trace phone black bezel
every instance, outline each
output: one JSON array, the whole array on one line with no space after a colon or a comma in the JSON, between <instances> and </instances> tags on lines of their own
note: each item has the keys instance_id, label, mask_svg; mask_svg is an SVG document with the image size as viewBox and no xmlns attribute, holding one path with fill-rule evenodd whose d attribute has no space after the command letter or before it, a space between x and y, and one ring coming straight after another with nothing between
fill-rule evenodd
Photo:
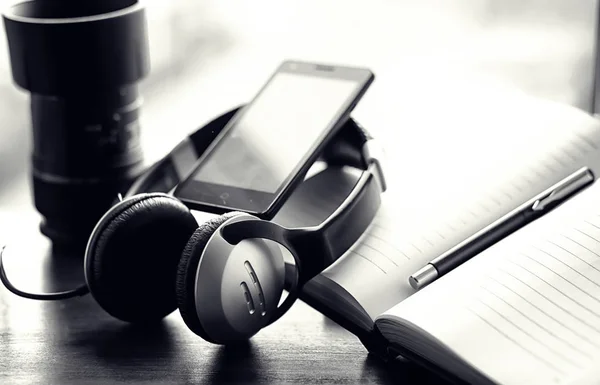
<instances>
[{"instance_id":1,"label":"phone black bezel","mask_svg":"<svg viewBox=\"0 0 600 385\"><path fill-rule=\"evenodd\" d=\"M193 179L198 169L236 122L245 112L252 105L253 101L243 107L234 115L196 163L185 179L175 188L173 195L182 201L190 209L219 214L231 211L239 211L248 213L263 219L272 219L286 199L285 199L304 178L311 166L318 158L325 146L335 135L350 116L350 114L372 83L375 76L369 69L365 68L320 64L291 60L282 63L273 73L261 88L254 99L258 97L266 88L277 74L283 72L311 76L351 80L357 81L357 86L353 94L348 97L338 112L339 117L324 128L321 140L309 150L287 178L283 182L274 194L254 190L197 181ZM227 199L222 199L223 193L227 193Z\"/></svg>"}]
</instances>

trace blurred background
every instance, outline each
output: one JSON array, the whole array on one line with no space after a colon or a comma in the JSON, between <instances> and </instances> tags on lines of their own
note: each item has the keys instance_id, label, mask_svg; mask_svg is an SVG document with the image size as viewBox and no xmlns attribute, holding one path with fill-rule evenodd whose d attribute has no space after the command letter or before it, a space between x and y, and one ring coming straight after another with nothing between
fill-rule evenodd
<instances>
[{"instance_id":1,"label":"blurred background","mask_svg":"<svg viewBox=\"0 0 600 385\"><path fill-rule=\"evenodd\" d=\"M466 78L481 79L531 95L588 110L590 105L597 1L531 0L453 0L288 0L284 1L198 0L147 0L152 71L141 87L145 100L142 122L146 156L149 161L163 154L183 136L211 118L250 98L282 59L291 58L371 67L377 76L376 82L356 111L358 115L368 110L372 116L386 109L403 110L404 102L418 95L425 100L442 90L447 94L460 91L462 80L444 85L446 81ZM13 86L9 70L5 35L2 29L0 40L0 204L29 204L31 198L24 196L15 203L15 193L28 177L30 139L28 94ZM441 100L433 98L426 111L436 115ZM5 6L14 1L0 0L0 5Z\"/></svg>"}]
</instances>

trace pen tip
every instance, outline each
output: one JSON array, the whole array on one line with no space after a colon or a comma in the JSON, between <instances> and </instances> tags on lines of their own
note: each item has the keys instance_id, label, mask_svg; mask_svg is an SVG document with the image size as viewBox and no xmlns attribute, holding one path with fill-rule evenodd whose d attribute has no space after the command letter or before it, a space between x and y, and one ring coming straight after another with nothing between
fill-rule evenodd
<instances>
[{"instance_id":1,"label":"pen tip","mask_svg":"<svg viewBox=\"0 0 600 385\"><path fill-rule=\"evenodd\" d=\"M437 278L439 274L435 267L431 264L428 264L409 277L409 284L416 290L421 289L426 286L432 282Z\"/></svg>"},{"instance_id":2,"label":"pen tip","mask_svg":"<svg viewBox=\"0 0 600 385\"><path fill-rule=\"evenodd\" d=\"M412 288L416 290L420 289L419 288L419 284L418 281L414 276L410 276L409 279L409 283Z\"/></svg>"}]
</instances>

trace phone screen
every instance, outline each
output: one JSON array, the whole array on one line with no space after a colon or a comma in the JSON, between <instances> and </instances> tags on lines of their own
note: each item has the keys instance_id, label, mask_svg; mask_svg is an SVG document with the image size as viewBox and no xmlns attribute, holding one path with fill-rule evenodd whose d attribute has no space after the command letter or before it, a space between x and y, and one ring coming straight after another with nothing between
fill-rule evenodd
<instances>
[{"instance_id":1,"label":"phone screen","mask_svg":"<svg viewBox=\"0 0 600 385\"><path fill-rule=\"evenodd\" d=\"M193 180L271 193L276 193L278 189L301 161L308 149L312 148L320 139L324 131L356 86L355 82L343 79L322 78L286 73L278 73L273 77L271 82L237 121L196 171Z\"/></svg>"},{"instance_id":2,"label":"phone screen","mask_svg":"<svg viewBox=\"0 0 600 385\"><path fill-rule=\"evenodd\" d=\"M363 82L357 80L314 75L310 73L280 72L274 74L268 83L225 131L216 144L212 147L188 180L192 181L197 199L230 208L254 211L265 210L272 201L304 162L307 154L325 139L330 130L364 86Z\"/></svg>"}]
</instances>

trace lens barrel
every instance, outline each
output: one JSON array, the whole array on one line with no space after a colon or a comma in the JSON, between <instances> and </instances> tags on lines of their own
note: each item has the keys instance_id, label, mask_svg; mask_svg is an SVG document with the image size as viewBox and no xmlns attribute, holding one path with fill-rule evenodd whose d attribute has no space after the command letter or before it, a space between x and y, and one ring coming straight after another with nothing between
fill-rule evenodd
<instances>
[{"instance_id":1,"label":"lens barrel","mask_svg":"<svg viewBox=\"0 0 600 385\"><path fill-rule=\"evenodd\" d=\"M125 191L130 184L143 170L143 156L140 140L139 116L142 103L137 83L149 73L150 66L145 9L137 0L39 0L19 3L4 12L3 17L8 43L13 81L20 87L31 93L31 122L33 130L32 183L35 206L42 216L41 231L52 240L55 246L84 247L95 224L108 208L113 204L118 193Z\"/></svg>"}]
</instances>

